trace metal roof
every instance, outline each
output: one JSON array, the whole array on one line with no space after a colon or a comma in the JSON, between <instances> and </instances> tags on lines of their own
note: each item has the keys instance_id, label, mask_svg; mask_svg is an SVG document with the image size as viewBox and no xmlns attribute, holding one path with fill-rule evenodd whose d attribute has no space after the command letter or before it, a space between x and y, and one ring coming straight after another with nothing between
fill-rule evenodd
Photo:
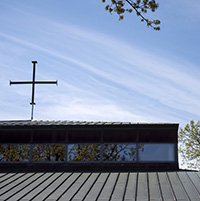
<instances>
[{"instance_id":1,"label":"metal roof","mask_svg":"<svg viewBox=\"0 0 200 201\"><path fill-rule=\"evenodd\" d=\"M176 172L22 172L0 173L0 200L46 200L72 200L80 201L84 200L91 201L95 200L104 201L109 200L114 201L118 201L122 200L127 201L132 201L139 200L137 201L149 200L153 201L164 200L179 200L184 201L188 200L195 201L200 201L200 172L180 171Z\"/></svg>"},{"instance_id":2,"label":"metal roof","mask_svg":"<svg viewBox=\"0 0 200 201\"><path fill-rule=\"evenodd\" d=\"M116 122L98 121L80 121L62 120L11 120L7 121L0 121L0 126L69 126L78 125L76 126L85 125L134 125L138 124L143 125L178 125L178 123L152 123L134 122Z\"/></svg>"}]
</instances>

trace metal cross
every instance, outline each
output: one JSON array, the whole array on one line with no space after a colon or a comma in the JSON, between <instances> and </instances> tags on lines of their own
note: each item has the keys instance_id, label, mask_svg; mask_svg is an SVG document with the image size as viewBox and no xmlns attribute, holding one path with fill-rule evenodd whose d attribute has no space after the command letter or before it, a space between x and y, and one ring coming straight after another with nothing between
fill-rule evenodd
<instances>
[{"instance_id":1,"label":"metal cross","mask_svg":"<svg viewBox=\"0 0 200 201\"><path fill-rule=\"evenodd\" d=\"M57 86L57 81L35 81L35 69L37 61L32 61L33 65L33 80L31 81L10 81L10 85L15 84L32 84L32 100L30 104L32 105L31 116L31 120L33 120L33 109L35 104L34 99L35 88L35 84L56 84Z\"/></svg>"}]
</instances>

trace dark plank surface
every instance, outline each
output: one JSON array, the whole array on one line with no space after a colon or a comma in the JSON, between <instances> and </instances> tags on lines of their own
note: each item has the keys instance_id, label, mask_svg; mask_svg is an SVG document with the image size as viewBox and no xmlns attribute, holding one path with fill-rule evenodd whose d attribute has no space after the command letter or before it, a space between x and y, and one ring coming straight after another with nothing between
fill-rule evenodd
<instances>
[{"instance_id":1,"label":"dark plank surface","mask_svg":"<svg viewBox=\"0 0 200 201\"><path fill-rule=\"evenodd\" d=\"M28 173L24 172L20 173L0 173L0 200L16 201L39 200L52 201L56 200L91 201L95 200L102 201L150 201L175 201L173 200L182 201L190 200L193 201L200 201L200 172L182 171L178 171L176 172L32 172Z\"/></svg>"}]
</instances>

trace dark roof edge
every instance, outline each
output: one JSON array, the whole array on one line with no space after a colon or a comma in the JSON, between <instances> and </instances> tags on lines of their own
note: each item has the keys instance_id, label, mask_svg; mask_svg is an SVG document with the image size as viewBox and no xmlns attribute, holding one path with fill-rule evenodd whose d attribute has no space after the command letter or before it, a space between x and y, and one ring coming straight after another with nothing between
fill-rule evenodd
<instances>
[{"instance_id":1,"label":"dark roof edge","mask_svg":"<svg viewBox=\"0 0 200 201\"><path fill-rule=\"evenodd\" d=\"M180 124L178 123L159 123L151 122L153 123L147 122L117 122L99 121L81 121L63 120L6 120L4 121L0 120L0 126L60 126L65 126L74 125L78 126L85 125L103 125L107 126L111 125L115 126L119 125L166 125L173 126L171 125L177 126Z\"/></svg>"}]
</instances>

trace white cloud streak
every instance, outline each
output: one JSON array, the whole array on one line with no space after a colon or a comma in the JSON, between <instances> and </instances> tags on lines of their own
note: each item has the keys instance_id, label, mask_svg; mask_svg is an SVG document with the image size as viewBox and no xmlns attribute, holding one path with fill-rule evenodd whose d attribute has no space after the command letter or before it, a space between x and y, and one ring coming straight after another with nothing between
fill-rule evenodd
<instances>
[{"instance_id":1,"label":"white cloud streak","mask_svg":"<svg viewBox=\"0 0 200 201\"><path fill-rule=\"evenodd\" d=\"M51 99L54 103L53 107L48 106L43 111L38 113L44 118L52 117L64 119L66 115L70 118L84 118L89 120L91 118L113 120L127 120L131 119L144 121L150 119L154 120L159 119L167 120L173 114L173 110L177 110L199 116L200 105L198 100L200 96L197 90L200 86L198 77L193 74L200 74L195 65L188 63L196 73L188 73L187 68L183 61L181 66L175 61L160 57L158 54L133 46L131 46L111 36L68 24L62 24L35 17L36 21L40 21L40 27L47 26L46 31L38 29L37 33L33 41L27 36L0 31L0 38L11 47L18 47L24 54L28 50L35 57L48 58L49 62L45 62L53 70L53 64L58 64L54 72L62 85L62 89L52 89L52 93L48 94L43 98L38 91L38 99L42 98L46 102ZM168 111L163 115L161 111L156 114L154 113L155 109L158 105ZM50 97L53 93L61 98L62 102ZM35 23L28 33L29 35L35 29ZM66 92L71 97L69 98L65 95L58 94ZM143 106L149 100L148 106ZM4 46L5 49L9 52L8 47ZM5 59L2 59L6 66ZM18 89L18 94L20 93L20 89ZM134 101L134 105L130 104ZM43 76L48 78L48 75ZM161 118L162 115L166 117Z\"/></svg>"}]
</instances>

